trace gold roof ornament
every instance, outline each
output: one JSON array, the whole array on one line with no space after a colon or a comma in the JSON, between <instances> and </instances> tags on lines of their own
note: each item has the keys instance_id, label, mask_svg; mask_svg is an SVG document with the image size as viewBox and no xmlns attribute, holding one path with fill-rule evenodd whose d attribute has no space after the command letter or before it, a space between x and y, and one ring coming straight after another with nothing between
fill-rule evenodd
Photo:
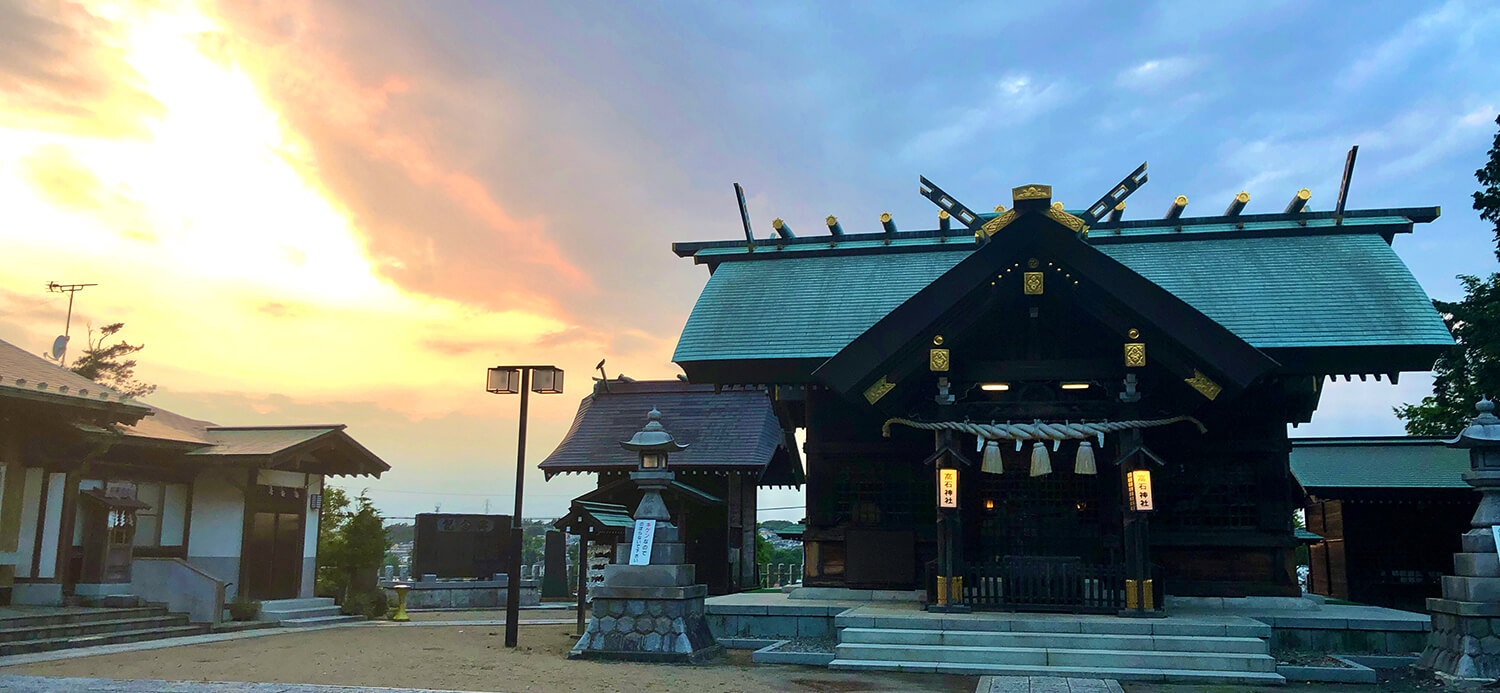
<instances>
[{"instance_id":1,"label":"gold roof ornament","mask_svg":"<svg viewBox=\"0 0 1500 693\"><path fill-rule=\"evenodd\" d=\"M884 375L863 392L865 399L872 405L877 402L894 388L895 384L888 381L886 377Z\"/></svg>"},{"instance_id":2,"label":"gold roof ornament","mask_svg":"<svg viewBox=\"0 0 1500 693\"><path fill-rule=\"evenodd\" d=\"M1210 400L1214 400L1222 390L1221 386L1210 379L1197 369L1193 369L1193 377L1185 379L1186 384L1191 386L1206 398Z\"/></svg>"},{"instance_id":3,"label":"gold roof ornament","mask_svg":"<svg viewBox=\"0 0 1500 693\"><path fill-rule=\"evenodd\" d=\"M1002 213L986 222L981 228L978 233L987 238L992 237L1015 220L1020 215L1013 209Z\"/></svg>"},{"instance_id":4,"label":"gold roof ornament","mask_svg":"<svg viewBox=\"0 0 1500 693\"><path fill-rule=\"evenodd\" d=\"M1049 185L1030 184L1013 188L1013 201L1043 199L1050 200L1052 193L1052 187Z\"/></svg>"}]
</instances>

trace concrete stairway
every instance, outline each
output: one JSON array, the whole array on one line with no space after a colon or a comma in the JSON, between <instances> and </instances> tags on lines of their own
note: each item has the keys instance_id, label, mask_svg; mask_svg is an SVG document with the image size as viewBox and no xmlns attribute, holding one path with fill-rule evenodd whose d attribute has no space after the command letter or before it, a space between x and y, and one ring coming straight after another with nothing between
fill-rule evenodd
<instances>
[{"instance_id":1,"label":"concrete stairway","mask_svg":"<svg viewBox=\"0 0 1500 693\"><path fill-rule=\"evenodd\" d=\"M170 614L164 606L150 607L77 610L59 610L55 612L0 618L0 656L23 654L82 647L143 641L204 634L210 630L207 624L190 624L186 614Z\"/></svg>"},{"instance_id":2,"label":"concrete stairway","mask_svg":"<svg viewBox=\"0 0 1500 693\"><path fill-rule=\"evenodd\" d=\"M281 627L303 627L329 625L366 620L360 616L342 614L332 598L307 598L264 601L261 605L258 620L275 622Z\"/></svg>"},{"instance_id":3,"label":"concrete stairway","mask_svg":"<svg viewBox=\"0 0 1500 693\"><path fill-rule=\"evenodd\" d=\"M839 637L832 669L908 671L976 675L1051 676L1209 684L1284 684L1268 649L1269 627L1247 618L1201 619L1130 619L1110 617L1025 614L977 614L945 617L917 612L904 616L856 608L834 618Z\"/></svg>"}]
</instances>

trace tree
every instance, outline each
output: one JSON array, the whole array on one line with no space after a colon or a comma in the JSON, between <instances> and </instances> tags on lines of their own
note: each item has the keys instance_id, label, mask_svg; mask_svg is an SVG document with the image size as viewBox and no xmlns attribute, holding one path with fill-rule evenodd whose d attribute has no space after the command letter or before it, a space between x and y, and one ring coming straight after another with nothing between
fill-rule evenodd
<instances>
[{"instance_id":1,"label":"tree","mask_svg":"<svg viewBox=\"0 0 1500 693\"><path fill-rule=\"evenodd\" d=\"M1500 131L1497 131L1489 156L1489 160L1485 166L1477 170L1475 175L1480 184L1487 187L1473 194L1473 208L1480 211L1480 218L1495 224L1494 237L1497 245L1496 256L1500 260ZM1496 117L1496 123L1500 126L1500 116Z\"/></svg>"},{"instance_id":2,"label":"tree","mask_svg":"<svg viewBox=\"0 0 1500 693\"><path fill-rule=\"evenodd\" d=\"M140 397L151 394L157 387L153 384L146 384L135 379L134 370L138 361L128 357L142 350L146 345L132 345L122 339L114 344L106 345L105 342L123 329L124 323L118 322L101 327L96 341L92 327L88 329L87 347L70 368L75 373L132 397Z\"/></svg>"},{"instance_id":3,"label":"tree","mask_svg":"<svg viewBox=\"0 0 1500 693\"><path fill-rule=\"evenodd\" d=\"M347 573L341 568L344 549L344 527L348 522L350 499L341 488L325 486L323 490L318 533L318 558L316 572L315 593L321 596L341 596L347 584Z\"/></svg>"},{"instance_id":4,"label":"tree","mask_svg":"<svg viewBox=\"0 0 1500 693\"><path fill-rule=\"evenodd\" d=\"M1500 396L1500 325L1500 274L1492 274L1486 279L1469 275L1459 275L1466 291L1464 299L1456 303L1433 301L1457 344L1435 362L1433 393L1416 404L1405 404L1394 409L1397 417L1404 420L1407 433L1411 435L1451 435L1457 433L1475 415L1474 404L1483 396ZM1500 132L1497 132L1487 164L1474 173L1482 188L1473 194L1474 206L1482 219L1495 223L1496 256L1500 259Z\"/></svg>"}]
</instances>

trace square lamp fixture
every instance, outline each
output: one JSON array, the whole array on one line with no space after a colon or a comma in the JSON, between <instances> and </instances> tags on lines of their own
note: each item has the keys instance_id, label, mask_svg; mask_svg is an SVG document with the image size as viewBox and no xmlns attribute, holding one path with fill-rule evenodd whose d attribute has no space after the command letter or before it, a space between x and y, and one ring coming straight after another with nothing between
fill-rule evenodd
<instances>
[{"instance_id":1,"label":"square lamp fixture","mask_svg":"<svg viewBox=\"0 0 1500 693\"><path fill-rule=\"evenodd\" d=\"M520 369L496 367L488 369L486 388L489 393L498 394L516 394L520 392L521 374Z\"/></svg>"},{"instance_id":2,"label":"square lamp fixture","mask_svg":"<svg viewBox=\"0 0 1500 693\"><path fill-rule=\"evenodd\" d=\"M564 373L561 369L551 366L543 366L532 369L531 391L541 394L561 394L563 390Z\"/></svg>"},{"instance_id":3,"label":"square lamp fixture","mask_svg":"<svg viewBox=\"0 0 1500 693\"><path fill-rule=\"evenodd\" d=\"M641 467L644 469L661 469L665 467L667 455L663 453L652 453L649 452L641 454Z\"/></svg>"}]
</instances>

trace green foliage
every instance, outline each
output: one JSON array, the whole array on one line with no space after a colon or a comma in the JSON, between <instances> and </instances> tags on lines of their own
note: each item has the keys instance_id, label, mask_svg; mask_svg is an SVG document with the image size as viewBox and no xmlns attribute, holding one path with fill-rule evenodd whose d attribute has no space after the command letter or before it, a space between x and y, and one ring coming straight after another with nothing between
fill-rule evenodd
<instances>
[{"instance_id":1,"label":"green foliage","mask_svg":"<svg viewBox=\"0 0 1500 693\"><path fill-rule=\"evenodd\" d=\"M383 521L369 498L364 494L352 499L341 489L325 486L319 526L319 548L316 593L325 596L342 597L349 587L350 576L356 571L364 569L378 569L385 560L387 547Z\"/></svg>"},{"instance_id":2,"label":"green foliage","mask_svg":"<svg viewBox=\"0 0 1500 693\"><path fill-rule=\"evenodd\" d=\"M341 613L348 615L361 615L370 620L384 618L389 610L388 598L382 590L374 590L351 594L346 598L341 606Z\"/></svg>"},{"instance_id":3,"label":"green foliage","mask_svg":"<svg viewBox=\"0 0 1500 693\"><path fill-rule=\"evenodd\" d=\"M227 605L231 615L231 619L235 621L250 621L256 618L262 604L258 601L248 599L242 594L237 594L235 599Z\"/></svg>"},{"instance_id":4,"label":"green foliage","mask_svg":"<svg viewBox=\"0 0 1500 693\"><path fill-rule=\"evenodd\" d=\"M1476 179L1484 188L1473 193L1473 208L1480 212L1480 218L1495 224L1494 235L1497 245L1496 256L1500 259L1500 131L1497 131L1486 165L1475 172ZM1496 123L1500 126L1500 116L1496 117Z\"/></svg>"},{"instance_id":5,"label":"green foliage","mask_svg":"<svg viewBox=\"0 0 1500 693\"><path fill-rule=\"evenodd\" d=\"M156 389L155 385L142 383L134 378L134 371L137 361L129 356L144 349L145 345L132 345L122 340L107 346L104 341L114 336L124 328L124 322L117 322L102 327L96 340L92 326L88 329L87 346L69 369L90 380L112 388L130 397L141 397L151 394Z\"/></svg>"},{"instance_id":6,"label":"green foliage","mask_svg":"<svg viewBox=\"0 0 1500 693\"><path fill-rule=\"evenodd\" d=\"M1404 421L1407 433L1413 435L1454 435L1475 415L1474 404L1483 396L1500 396L1500 369L1496 358L1500 353L1500 274L1492 274L1487 279L1466 275L1458 276L1465 289L1465 299L1456 303L1433 301L1457 343L1434 366L1433 394L1416 404L1405 404L1395 409L1396 416ZM1482 218L1495 224L1496 254L1500 258L1500 133L1497 133L1487 164L1476 171L1476 178L1484 188L1474 194L1474 206Z\"/></svg>"},{"instance_id":7,"label":"green foliage","mask_svg":"<svg viewBox=\"0 0 1500 693\"><path fill-rule=\"evenodd\" d=\"M369 498L363 493L353 501L355 508L342 529L343 544L341 548L342 554L338 557L342 566L349 569L360 569L377 568L381 566L386 552L386 542L383 521Z\"/></svg>"},{"instance_id":8,"label":"green foliage","mask_svg":"<svg viewBox=\"0 0 1500 693\"><path fill-rule=\"evenodd\" d=\"M534 564L544 560L545 538L546 532L553 528L550 522L539 520L527 520L523 522L522 557L522 564Z\"/></svg>"},{"instance_id":9,"label":"green foliage","mask_svg":"<svg viewBox=\"0 0 1500 693\"><path fill-rule=\"evenodd\" d=\"M344 552L343 529L349 518L350 499L342 489L327 486L323 488L318 537L318 558L316 574L315 593L320 596L331 597L342 596L348 581L348 574L337 562Z\"/></svg>"},{"instance_id":10,"label":"green foliage","mask_svg":"<svg viewBox=\"0 0 1500 693\"><path fill-rule=\"evenodd\" d=\"M414 524L410 523L399 522L388 524L385 528L386 536L387 540L390 545L414 541L415 531Z\"/></svg>"}]
</instances>

